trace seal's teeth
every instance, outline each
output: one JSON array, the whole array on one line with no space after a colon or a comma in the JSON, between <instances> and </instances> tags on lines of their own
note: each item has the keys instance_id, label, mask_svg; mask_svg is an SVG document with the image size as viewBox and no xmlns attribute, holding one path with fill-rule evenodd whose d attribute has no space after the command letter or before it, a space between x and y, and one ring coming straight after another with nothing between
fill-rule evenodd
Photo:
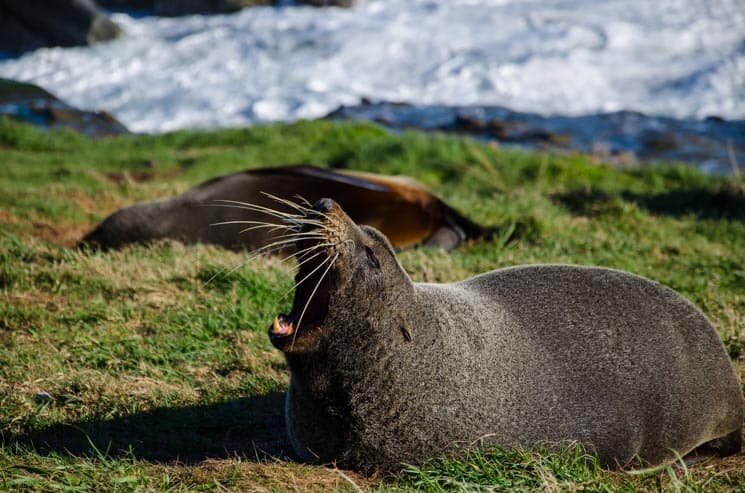
<instances>
[{"instance_id":1,"label":"seal's teeth","mask_svg":"<svg viewBox=\"0 0 745 493\"><path fill-rule=\"evenodd\" d=\"M280 327L279 316L276 316L273 322L272 328L272 332L275 333L280 333Z\"/></svg>"},{"instance_id":2,"label":"seal's teeth","mask_svg":"<svg viewBox=\"0 0 745 493\"><path fill-rule=\"evenodd\" d=\"M294 331L294 322L286 322L284 317L280 315L275 317L272 327L272 333L280 335L291 335Z\"/></svg>"}]
</instances>

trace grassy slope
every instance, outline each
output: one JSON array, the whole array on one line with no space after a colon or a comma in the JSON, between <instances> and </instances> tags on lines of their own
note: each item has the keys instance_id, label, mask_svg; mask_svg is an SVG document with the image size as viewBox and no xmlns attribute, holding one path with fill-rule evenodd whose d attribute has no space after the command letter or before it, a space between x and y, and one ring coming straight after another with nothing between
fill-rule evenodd
<instances>
[{"instance_id":1,"label":"grassy slope","mask_svg":"<svg viewBox=\"0 0 745 493\"><path fill-rule=\"evenodd\" d=\"M501 238L468 244L449 254L427 248L400 253L403 264L416 280L449 281L506 265L537 262L565 262L602 265L633 271L670 285L699 305L716 324L741 373L740 353L745 341L745 183L702 175L691 168L675 167L620 171L579 156L520 152L458 138L415 133L391 134L373 125L312 122L210 132L180 132L157 136L129 136L93 141L68 132L45 133L0 119L0 434L0 488L108 490L157 489L322 489L362 487L452 489L489 485L527 489L649 489L688 487L699 490L745 488L745 461L738 457L641 476L603 472L571 452L552 455L494 451L470 456L468 461L440 461L384 482L340 471L265 458L262 450L279 457L287 447L282 431L282 392L288 381L283 361L264 335L273 314L288 307L278 296L291 286L291 265L266 258L240 266L246 256L209 247L169 243L103 254L81 252L68 248L92 225L114 209L134 201L175 194L211 176L253 166L303 162L414 176L469 216L481 222L522 228L521 240L505 245Z\"/></svg>"}]
</instances>

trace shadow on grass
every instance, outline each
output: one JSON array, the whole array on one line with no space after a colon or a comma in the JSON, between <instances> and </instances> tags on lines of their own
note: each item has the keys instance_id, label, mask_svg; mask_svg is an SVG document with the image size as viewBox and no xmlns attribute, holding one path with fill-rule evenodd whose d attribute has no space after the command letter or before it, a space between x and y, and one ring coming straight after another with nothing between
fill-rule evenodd
<instances>
[{"instance_id":1,"label":"shadow on grass","mask_svg":"<svg viewBox=\"0 0 745 493\"><path fill-rule=\"evenodd\" d=\"M283 412L285 392L275 392L210 405L174 408L160 408L117 418L54 425L26 434L7 437L5 441L31 448L42 455L54 452L64 455L98 456L97 450L108 457L130 456L148 461L193 463L212 458L242 457L248 460L261 460L271 458L292 458L290 444L285 432Z\"/></svg>"},{"instance_id":2,"label":"shadow on grass","mask_svg":"<svg viewBox=\"0 0 745 493\"><path fill-rule=\"evenodd\" d=\"M621 212L620 201L630 202L654 214L678 217L691 214L703 219L718 219L745 220L745 186L726 185L714 189L698 188L677 189L655 194L645 194L626 191L619 193L613 193L591 188L574 189L564 193L554 195L551 197L575 214L582 215L592 215Z\"/></svg>"}]
</instances>

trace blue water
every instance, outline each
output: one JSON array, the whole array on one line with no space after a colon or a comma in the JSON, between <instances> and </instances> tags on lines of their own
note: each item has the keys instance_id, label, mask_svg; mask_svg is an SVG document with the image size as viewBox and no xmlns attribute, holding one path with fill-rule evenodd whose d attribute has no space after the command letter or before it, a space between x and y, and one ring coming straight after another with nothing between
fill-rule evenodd
<instances>
[{"instance_id":1,"label":"blue water","mask_svg":"<svg viewBox=\"0 0 745 493\"><path fill-rule=\"evenodd\" d=\"M256 122L320 117L342 104L355 105L364 98L432 105L497 105L540 114L578 115L625 110L682 118L717 116L729 119L745 119L745 0L434 0L361 0L353 10L298 7L252 8L230 15L173 18L113 16L128 32L123 39L90 47L40 50L17 59L0 60L0 76L38 83L76 107L108 110L134 131L157 132L188 127L231 126Z\"/></svg>"}]
</instances>

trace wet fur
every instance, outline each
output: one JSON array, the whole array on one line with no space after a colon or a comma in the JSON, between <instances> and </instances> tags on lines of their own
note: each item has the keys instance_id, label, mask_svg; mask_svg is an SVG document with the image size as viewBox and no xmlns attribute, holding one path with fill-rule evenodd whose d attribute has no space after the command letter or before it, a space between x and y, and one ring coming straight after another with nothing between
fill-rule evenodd
<instances>
[{"instance_id":1,"label":"wet fur","mask_svg":"<svg viewBox=\"0 0 745 493\"><path fill-rule=\"evenodd\" d=\"M344 219L334 229L341 238L352 238L356 245L341 244L342 254L329 274L333 290L325 321L307 334L300 351L284 348L292 377L286 401L287 429L297 454L306 461L331 462L365 472L399 470L402 463L416 463L444 453L456 453L464 447L488 445L528 447L571 440L585 444L606 466L653 465L671 461L710 441L727 437L727 454L739 450L744 401L733 367L715 329L699 310L673 290L642 277L611 269L562 265L532 265L495 270L458 283L444 284L411 283L384 236L371 228L358 228L338 209L334 214ZM380 261L379 270L364 259L364 246L370 247Z\"/></svg>"}]
</instances>

